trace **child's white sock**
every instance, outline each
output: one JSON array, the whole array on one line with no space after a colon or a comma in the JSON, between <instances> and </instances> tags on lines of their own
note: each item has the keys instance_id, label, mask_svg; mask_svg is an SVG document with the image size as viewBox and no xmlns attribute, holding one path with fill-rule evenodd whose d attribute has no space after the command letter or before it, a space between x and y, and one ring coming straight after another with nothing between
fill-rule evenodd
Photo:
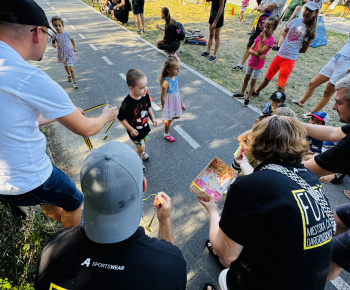
<instances>
[{"instance_id":1,"label":"child's white sock","mask_svg":"<svg viewBox=\"0 0 350 290\"><path fill-rule=\"evenodd\" d=\"M170 135L169 133L164 133L164 137L166 137Z\"/></svg>"}]
</instances>

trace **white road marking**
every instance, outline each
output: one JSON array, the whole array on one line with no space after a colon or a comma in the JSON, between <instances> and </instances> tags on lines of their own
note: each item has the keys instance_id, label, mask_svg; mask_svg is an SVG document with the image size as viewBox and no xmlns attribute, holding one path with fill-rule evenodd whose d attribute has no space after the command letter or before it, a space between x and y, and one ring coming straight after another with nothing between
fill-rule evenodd
<instances>
[{"instance_id":1,"label":"white road marking","mask_svg":"<svg viewBox=\"0 0 350 290\"><path fill-rule=\"evenodd\" d=\"M93 50L97 51L99 49L92 44L89 44L89 45Z\"/></svg>"},{"instance_id":2,"label":"white road marking","mask_svg":"<svg viewBox=\"0 0 350 290\"><path fill-rule=\"evenodd\" d=\"M339 290L346 290L350 289L350 285L347 284L342 278L338 276L339 277L337 277L333 280L329 281Z\"/></svg>"},{"instance_id":3,"label":"white road marking","mask_svg":"<svg viewBox=\"0 0 350 290\"><path fill-rule=\"evenodd\" d=\"M78 34L82 39L86 39L86 37L82 34Z\"/></svg>"},{"instance_id":4,"label":"white road marking","mask_svg":"<svg viewBox=\"0 0 350 290\"><path fill-rule=\"evenodd\" d=\"M59 17L61 14L61 13L57 11L56 10L56 13Z\"/></svg>"},{"instance_id":5,"label":"white road marking","mask_svg":"<svg viewBox=\"0 0 350 290\"><path fill-rule=\"evenodd\" d=\"M175 130L190 144L193 149L196 149L201 146L191 137L178 125L174 127L174 131Z\"/></svg>"},{"instance_id":6,"label":"white road marking","mask_svg":"<svg viewBox=\"0 0 350 290\"><path fill-rule=\"evenodd\" d=\"M151 105L154 110L157 111L161 110L161 109L155 102L151 101Z\"/></svg>"},{"instance_id":7,"label":"white road marking","mask_svg":"<svg viewBox=\"0 0 350 290\"><path fill-rule=\"evenodd\" d=\"M52 11L53 10L56 10L55 7L51 6Z\"/></svg>"},{"instance_id":8,"label":"white road marking","mask_svg":"<svg viewBox=\"0 0 350 290\"><path fill-rule=\"evenodd\" d=\"M71 25L70 24L71 29L76 30L75 26Z\"/></svg>"},{"instance_id":9,"label":"white road marking","mask_svg":"<svg viewBox=\"0 0 350 290\"><path fill-rule=\"evenodd\" d=\"M63 18L63 21L66 22L64 23L69 22L66 18Z\"/></svg>"},{"instance_id":10,"label":"white road marking","mask_svg":"<svg viewBox=\"0 0 350 290\"><path fill-rule=\"evenodd\" d=\"M109 65L113 65L113 63L105 56L103 56L102 59Z\"/></svg>"},{"instance_id":11,"label":"white road marking","mask_svg":"<svg viewBox=\"0 0 350 290\"><path fill-rule=\"evenodd\" d=\"M126 81L126 75L123 73L121 73L119 74L121 78L125 81Z\"/></svg>"}]
</instances>

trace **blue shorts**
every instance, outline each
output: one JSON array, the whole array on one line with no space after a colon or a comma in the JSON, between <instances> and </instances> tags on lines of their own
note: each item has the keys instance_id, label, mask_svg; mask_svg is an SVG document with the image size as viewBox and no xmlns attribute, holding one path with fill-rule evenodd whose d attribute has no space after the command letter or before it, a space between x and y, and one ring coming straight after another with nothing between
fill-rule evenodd
<instances>
[{"instance_id":1,"label":"blue shorts","mask_svg":"<svg viewBox=\"0 0 350 290\"><path fill-rule=\"evenodd\" d=\"M62 208L66 211L73 211L79 208L82 204L84 199L84 195L78 189L72 179L71 179L63 172L59 169L53 166L53 170L50 177L43 184L37 188L29 192L23 194L17 195L0 195L0 200L11 203L21 206L30 206L40 204L45 204L54 205Z\"/></svg>"}]
</instances>

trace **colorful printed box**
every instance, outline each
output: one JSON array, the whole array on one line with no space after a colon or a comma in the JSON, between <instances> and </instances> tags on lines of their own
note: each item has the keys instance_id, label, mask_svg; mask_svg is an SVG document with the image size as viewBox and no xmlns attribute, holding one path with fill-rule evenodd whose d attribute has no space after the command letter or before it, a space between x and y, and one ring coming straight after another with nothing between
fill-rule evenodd
<instances>
[{"instance_id":1,"label":"colorful printed box","mask_svg":"<svg viewBox=\"0 0 350 290\"><path fill-rule=\"evenodd\" d=\"M209 201L211 194L214 194L215 201L217 202L224 192L236 177L238 173L233 168L222 161L218 157L214 157L212 160L193 181L190 186L190 190L199 197Z\"/></svg>"}]
</instances>

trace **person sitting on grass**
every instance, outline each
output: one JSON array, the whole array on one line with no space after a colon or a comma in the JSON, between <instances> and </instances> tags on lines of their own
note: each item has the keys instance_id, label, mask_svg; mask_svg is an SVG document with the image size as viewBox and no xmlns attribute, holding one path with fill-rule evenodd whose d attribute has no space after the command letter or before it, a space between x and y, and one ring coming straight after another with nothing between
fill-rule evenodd
<instances>
[{"instance_id":1,"label":"person sitting on grass","mask_svg":"<svg viewBox=\"0 0 350 290\"><path fill-rule=\"evenodd\" d=\"M249 106L250 97L255 88L256 81L265 63L266 55L273 46L275 39L274 41L273 33L277 27L279 22L278 17L272 16L266 20L264 30L260 34L254 41L254 43L248 52L252 55L249 60L243 84L241 90L240 94L235 94L231 97L240 98L244 98L244 93L248 85L249 80L251 79L250 88L247 96L244 101L243 107Z\"/></svg>"},{"instance_id":2,"label":"person sitting on grass","mask_svg":"<svg viewBox=\"0 0 350 290\"><path fill-rule=\"evenodd\" d=\"M117 21L121 22L123 26L126 26L127 23L129 18L129 11L131 11L131 5L130 0L117 0L117 6L116 4L113 8L112 18L116 21Z\"/></svg>"},{"instance_id":3,"label":"person sitting on grass","mask_svg":"<svg viewBox=\"0 0 350 290\"><path fill-rule=\"evenodd\" d=\"M275 92L270 96L270 100L272 100L266 104L262 111L263 114L270 114L274 112L277 108L287 106L285 105L286 95L282 92L277 92L279 91Z\"/></svg>"},{"instance_id":4,"label":"person sitting on grass","mask_svg":"<svg viewBox=\"0 0 350 290\"><path fill-rule=\"evenodd\" d=\"M159 26L159 24L156 25L156 28L160 30L164 31L164 35L163 39L157 41L156 45L158 49L163 50L170 55L173 55L177 57L176 51L179 49L180 45L180 40L177 40L174 34L173 21L172 17L171 17L169 9L167 7L163 7L161 10L161 18L165 20L165 27L163 28Z\"/></svg>"}]
</instances>

